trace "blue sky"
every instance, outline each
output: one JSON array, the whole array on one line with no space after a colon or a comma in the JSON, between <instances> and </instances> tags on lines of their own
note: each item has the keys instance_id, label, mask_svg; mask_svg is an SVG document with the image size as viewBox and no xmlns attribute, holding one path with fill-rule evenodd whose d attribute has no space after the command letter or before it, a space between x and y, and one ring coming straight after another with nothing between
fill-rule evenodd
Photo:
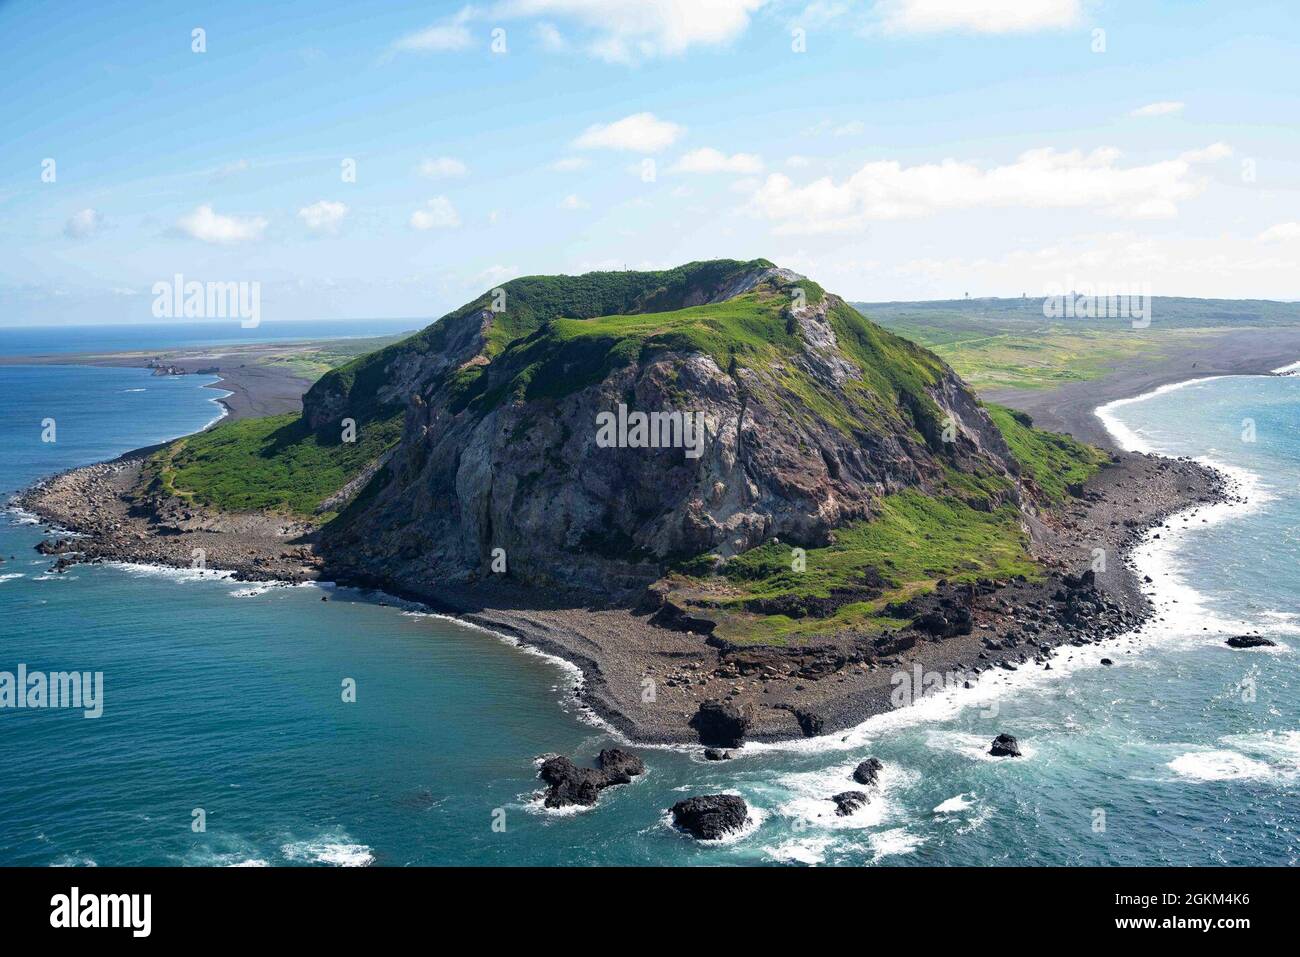
<instances>
[{"instance_id":1,"label":"blue sky","mask_svg":"<svg viewBox=\"0 0 1300 957\"><path fill-rule=\"evenodd\" d=\"M188 3L101 3L0 3L0 132L0 324L150 321L151 285L179 273L188 279L261 282L263 319L438 316L513 275L672 265L694 259L769 257L850 298L872 300L1043 293L1049 287L1148 282L1155 294L1300 299L1300 18L1289 3L1048 0L803 0L486 0L480 4ZM206 52L193 52L195 28L203 29ZM344 160L355 160L355 182L343 179Z\"/></svg>"}]
</instances>

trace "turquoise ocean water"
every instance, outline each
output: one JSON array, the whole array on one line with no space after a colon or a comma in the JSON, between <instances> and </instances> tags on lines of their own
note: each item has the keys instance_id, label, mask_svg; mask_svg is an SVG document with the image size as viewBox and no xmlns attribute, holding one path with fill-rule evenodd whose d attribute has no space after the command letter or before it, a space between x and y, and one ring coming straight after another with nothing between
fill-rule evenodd
<instances>
[{"instance_id":1,"label":"turquoise ocean water","mask_svg":"<svg viewBox=\"0 0 1300 957\"><path fill-rule=\"evenodd\" d=\"M572 670L480 631L344 589L322 604L320 587L264 588L194 573L116 566L81 567L57 577L32 549L43 530L18 513L0 515L0 669L103 671L105 712L96 720L68 710L0 710L0 864L850 864L1294 864L1300 851L1300 682L1300 427L1300 379L1251 377L1198 382L1110 410L1126 441L1169 453L1207 456L1234 469L1251 504L1206 510L1146 546L1137 558L1154 580L1162 616L1135 638L1061 655L1048 673L1028 669L985 679L976 691L934 698L830 738L745 748L733 762L708 765L690 750L642 749L649 772L630 786L608 790L594 809L564 814L541 811L534 800L536 755L555 750L585 761L616 739L572 705ZM8 493L43 475L196 430L219 413L201 378L152 378L140 370L0 366L0 490ZM740 792L755 810L753 826L718 846L701 846L666 827L665 808L690 793ZM829 795L852 787L850 770L869 754L886 762L881 793L860 813L837 819ZM1249 626L1278 640L1277 650L1228 651L1221 638ZM999 761L982 754L999 730L1019 736L1026 757ZM58 442L40 442L44 417L58 422ZM342 701L341 682L356 680L356 702ZM1254 420L1254 441L1242 441L1245 419ZM207 830L190 826L199 807Z\"/></svg>"}]
</instances>

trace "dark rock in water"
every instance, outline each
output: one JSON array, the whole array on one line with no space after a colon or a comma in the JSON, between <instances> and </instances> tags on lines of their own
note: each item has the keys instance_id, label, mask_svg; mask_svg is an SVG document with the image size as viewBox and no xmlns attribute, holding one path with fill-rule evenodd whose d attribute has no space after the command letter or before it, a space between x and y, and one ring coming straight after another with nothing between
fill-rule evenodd
<instances>
[{"instance_id":1,"label":"dark rock in water","mask_svg":"<svg viewBox=\"0 0 1300 957\"><path fill-rule=\"evenodd\" d=\"M709 761L718 761L729 760L731 757L730 752L724 750L713 748L707 748L704 752L705 759Z\"/></svg>"},{"instance_id":2,"label":"dark rock in water","mask_svg":"<svg viewBox=\"0 0 1300 957\"><path fill-rule=\"evenodd\" d=\"M45 555L53 555L62 554L76 550L75 542L71 539L61 539L54 541L42 540L35 546L35 550L40 554Z\"/></svg>"},{"instance_id":3,"label":"dark rock in water","mask_svg":"<svg viewBox=\"0 0 1300 957\"><path fill-rule=\"evenodd\" d=\"M539 778L549 786L544 802L547 808L558 808L574 805L595 805L601 790L611 786L630 783L634 776L644 773L644 765L640 758L619 749L608 749L601 752L598 759L599 769L579 768L567 756L555 756L544 760L539 770Z\"/></svg>"},{"instance_id":4,"label":"dark rock in water","mask_svg":"<svg viewBox=\"0 0 1300 957\"><path fill-rule=\"evenodd\" d=\"M1110 666L1114 663L1111 659L1107 658L1101 658L1100 664L1104 666Z\"/></svg>"},{"instance_id":5,"label":"dark rock in water","mask_svg":"<svg viewBox=\"0 0 1300 957\"><path fill-rule=\"evenodd\" d=\"M1253 635L1240 635L1230 637L1226 640L1226 644L1231 647L1241 649L1259 647L1270 647L1275 646L1275 642L1269 639Z\"/></svg>"},{"instance_id":6,"label":"dark rock in water","mask_svg":"<svg viewBox=\"0 0 1300 957\"><path fill-rule=\"evenodd\" d=\"M883 763L874 756L859 763L853 773L853 778L857 783L865 785L874 785L878 783L878 774L883 768Z\"/></svg>"},{"instance_id":7,"label":"dark rock in water","mask_svg":"<svg viewBox=\"0 0 1300 957\"><path fill-rule=\"evenodd\" d=\"M1021 755L1017 739L1013 736L1001 732L994 740L988 753L994 756L1002 757L1006 756L1017 757Z\"/></svg>"},{"instance_id":8,"label":"dark rock in water","mask_svg":"<svg viewBox=\"0 0 1300 957\"><path fill-rule=\"evenodd\" d=\"M568 757L558 756L545 760L539 769L539 777L550 786L544 801L545 807L556 808L577 804L589 806L595 804L600 790L605 781L605 772L594 769L578 768Z\"/></svg>"},{"instance_id":9,"label":"dark rock in water","mask_svg":"<svg viewBox=\"0 0 1300 957\"><path fill-rule=\"evenodd\" d=\"M868 796L865 792L857 791L847 791L834 795L831 799L837 806L836 815L841 816L848 816L868 802Z\"/></svg>"},{"instance_id":10,"label":"dark rock in water","mask_svg":"<svg viewBox=\"0 0 1300 957\"><path fill-rule=\"evenodd\" d=\"M633 777L643 774L645 770L643 761L637 756L619 749L605 749L599 753L597 761L598 767L606 774L608 785L630 783Z\"/></svg>"},{"instance_id":11,"label":"dark rock in water","mask_svg":"<svg viewBox=\"0 0 1300 957\"><path fill-rule=\"evenodd\" d=\"M675 825L700 840L718 840L729 832L742 827L748 818L748 809L743 799L739 795L720 794L693 797L679 802L671 808Z\"/></svg>"},{"instance_id":12,"label":"dark rock in water","mask_svg":"<svg viewBox=\"0 0 1300 957\"><path fill-rule=\"evenodd\" d=\"M701 744L707 747L724 748L740 747L751 724L751 719L733 704L716 700L710 700L702 703L689 725L696 730Z\"/></svg>"}]
</instances>

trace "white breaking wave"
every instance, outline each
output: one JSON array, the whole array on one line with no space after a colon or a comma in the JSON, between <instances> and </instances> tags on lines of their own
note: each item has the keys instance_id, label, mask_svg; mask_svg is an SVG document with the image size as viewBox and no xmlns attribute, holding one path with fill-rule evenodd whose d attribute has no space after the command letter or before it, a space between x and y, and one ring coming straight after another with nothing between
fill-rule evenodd
<instances>
[{"instance_id":1,"label":"white breaking wave","mask_svg":"<svg viewBox=\"0 0 1300 957\"><path fill-rule=\"evenodd\" d=\"M942 802L932 810L934 814L951 814L961 812L967 810L973 806L973 801L964 794L959 794Z\"/></svg>"},{"instance_id":2,"label":"white breaking wave","mask_svg":"<svg viewBox=\"0 0 1300 957\"><path fill-rule=\"evenodd\" d=\"M1221 748L1193 750L1180 755L1168 763L1168 767L1181 777L1201 781L1254 780L1289 784L1300 778L1300 730L1259 732L1221 737L1218 742Z\"/></svg>"},{"instance_id":3,"label":"white breaking wave","mask_svg":"<svg viewBox=\"0 0 1300 957\"><path fill-rule=\"evenodd\" d=\"M282 845L281 852L285 859L294 863L307 863L346 867L367 866L374 862L373 853L367 845L353 842L342 830L325 834L311 840L291 842Z\"/></svg>"}]
</instances>

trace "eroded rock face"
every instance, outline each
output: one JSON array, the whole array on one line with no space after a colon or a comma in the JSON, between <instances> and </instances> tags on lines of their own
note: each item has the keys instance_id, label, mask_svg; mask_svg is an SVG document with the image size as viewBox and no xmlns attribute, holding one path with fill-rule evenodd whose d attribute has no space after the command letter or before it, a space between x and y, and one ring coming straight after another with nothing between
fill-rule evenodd
<instances>
[{"instance_id":1,"label":"eroded rock face","mask_svg":"<svg viewBox=\"0 0 1300 957\"><path fill-rule=\"evenodd\" d=\"M935 358L861 320L843 301L829 294L797 311L788 305L788 355L777 363L720 365L711 355L679 346L647 350L603 373L603 379L566 393L522 398L515 393L525 345L504 353L489 341L500 318L487 309L462 309L422 334L423 345L391 347L355 378L380 381L374 400L406 405L402 442L353 504L325 533L321 547L342 572L358 571L398 580L462 583L489 577L493 550L504 549L511 581L542 586L561 585L634 595L661 576L670 558L703 554L734 555L775 538L805 547L826 545L835 527L871 516L873 503L881 494L940 481L946 468L1013 473L1017 467L999 431L956 375ZM597 443L596 416L621 405L633 410L690 412L702 416L707 431L697 458L682 448L605 448ZM737 291L786 305L793 273L764 269L712 277L707 284L676 290L671 302L651 291L598 315L721 301ZM359 401L333 376L314 387L304 402L312 426L329 423ZM920 363L935 380L924 392L889 394L893 364ZM817 408L857 410L836 422L814 412L801 389L817 392ZM851 312L856 337L850 347L838 339ZM864 378L883 396L862 406ZM685 621L670 626L708 631L705 622ZM466 401L463 389L472 378L477 401Z\"/></svg>"},{"instance_id":2,"label":"eroded rock face","mask_svg":"<svg viewBox=\"0 0 1300 957\"><path fill-rule=\"evenodd\" d=\"M675 825L700 840L718 840L744 825L748 818L748 807L739 795L720 794L694 797L678 802L671 809Z\"/></svg>"},{"instance_id":3,"label":"eroded rock face","mask_svg":"<svg viewBox=\"0 0 1300 957\"><path fill-rule=\"evenodd\" d=\"M690 726L696 730L701 744L707 747L724 749L740 747L751 724L751 718L729 702L709 700L700 705L695 716L691 719Z\"/></svg>"},{"instance_id":4,"label":"eroded rock face","mask_svg":"<svg viewBox=\"0 0 1300 957\"><path fill-rule=\"evenodd\" d=\"M1002 757L1018 757L1022 755L1016 737L1001 732L994 740L988 753L993 756Z\"/></svg>"},{"instance_id":5,"label":"eroded rock face","mask_svg":"<svg viewBox=\"0 0 1300 957\"><path fill-rule=\"evenodd\" d=\"M573 805L589 806L596 804L600 792L608 787L630 783L634 777L644 773L644 764L639 757L619 749L607 749L600 752L597 762L598 768L580 768L566 756L553 756L543 761L539 769L539 778L549 786L543 804L549 808L560 808Z\"/></svg>"}]
</instances>

